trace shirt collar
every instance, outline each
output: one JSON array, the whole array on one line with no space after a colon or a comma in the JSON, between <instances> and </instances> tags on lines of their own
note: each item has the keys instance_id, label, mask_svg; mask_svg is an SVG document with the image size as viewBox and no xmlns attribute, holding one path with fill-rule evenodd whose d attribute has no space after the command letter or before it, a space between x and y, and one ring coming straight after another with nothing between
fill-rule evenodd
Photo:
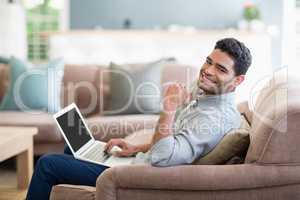
<instances>
[{"instance_id":1,"label":"shirt collar","mask_svg":"<svg viewBox=\"0 0 300 200\"><path fill-rule=\"evenodd\" d=\"M217 102L224 103L230 103L234 104L235 100L235 92L230 92L221 94L211 95L204 94L204 92L198 91L195 99L197 103L204 101L208 102L212 102L219 103Z\"/></svg>"}]
</instances>

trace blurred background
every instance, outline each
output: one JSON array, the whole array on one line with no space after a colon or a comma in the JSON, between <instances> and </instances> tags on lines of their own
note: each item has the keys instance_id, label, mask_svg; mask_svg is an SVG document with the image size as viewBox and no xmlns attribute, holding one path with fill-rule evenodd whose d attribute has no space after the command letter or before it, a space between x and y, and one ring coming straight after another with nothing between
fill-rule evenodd
<instances>
[{"instance_id":1,"label":"blurred background","mask_svg":"<svg viewBox=\"0 0 300 200\"><path fill-rule=\"evenodd\" d=\"M0 0L0 56L15 56L33 63L43 63L56 58L63 58L66 64L101 64L108 65L111 61L119 63L127 63L146 62L165 57L174 57L178 62L195 66L199 68L217 40L226 37L235 37L246 43L251 49L253 56L253 64L248 74L247 84L243 87L247 88L247 92L259 81L280 69L288 67L289 71L299 72L297 65L300 52L300 31L299 27L300 11L300 0L254 0L250 1L242 0L219 1L215 0L206 1L192 0L187 1L179 0L85 0Z\"/></svg>"}]
</instances>

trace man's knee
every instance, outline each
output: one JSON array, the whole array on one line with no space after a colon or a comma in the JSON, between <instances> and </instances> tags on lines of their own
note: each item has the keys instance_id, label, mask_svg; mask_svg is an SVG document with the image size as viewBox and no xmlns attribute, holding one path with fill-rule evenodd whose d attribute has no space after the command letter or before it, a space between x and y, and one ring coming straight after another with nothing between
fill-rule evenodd
<instances>
[{"instance_id":1,"label":"man's knee","mask_svg":"<svg viewBox=\"0 0 300 200\"><path fill-rule=\"evenodd\" d=\"M55 165L57 157L57 155L53 154L46 154L48 155L43 155L38 161L36 165L36 170L38 173L42 173L44 174L54 169L55 169Z\"/></svg>"}]
</instances>

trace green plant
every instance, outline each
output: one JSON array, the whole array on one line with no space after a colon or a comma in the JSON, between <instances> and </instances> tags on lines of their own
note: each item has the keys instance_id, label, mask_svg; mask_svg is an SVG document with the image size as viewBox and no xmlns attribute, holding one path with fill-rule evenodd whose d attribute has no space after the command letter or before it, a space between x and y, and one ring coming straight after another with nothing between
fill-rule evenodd
<instances>
[{"instance_id":1,"label":"green plant","mask_svg":"<svg viewBox=\"0 0 300 200\"><path fill-rule=\"evenodd\" d=\"M244 17L247 21L255 20L256 19L260 19L260 13L259 9L255 4L249 3L245 5L243 13Z\"/></svg>"}]
</instances>

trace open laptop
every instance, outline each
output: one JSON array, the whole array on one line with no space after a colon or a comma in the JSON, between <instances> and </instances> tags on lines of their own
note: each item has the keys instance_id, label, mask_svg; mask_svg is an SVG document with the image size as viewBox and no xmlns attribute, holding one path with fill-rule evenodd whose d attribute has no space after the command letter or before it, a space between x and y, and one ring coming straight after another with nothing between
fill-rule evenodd
<instances>
[{"instance_id":1,"label":"open laptop","mask_svg":"<svg viewBox=\"0 0 300 200\"><path fill-rule=\"evenodd\" d=\"M54 118L66 142L73 154L76 159L82 160L111 167L119 165L127 165L132 163L134 158L130 157L127 158L123 157L117 157L110 154L104 152L105 142L97 141L93 137L80 112L78 108L74 102L54 115ZM111 152L121 150L121 149L115 146Z\"/></svg>"}]
</instances>

